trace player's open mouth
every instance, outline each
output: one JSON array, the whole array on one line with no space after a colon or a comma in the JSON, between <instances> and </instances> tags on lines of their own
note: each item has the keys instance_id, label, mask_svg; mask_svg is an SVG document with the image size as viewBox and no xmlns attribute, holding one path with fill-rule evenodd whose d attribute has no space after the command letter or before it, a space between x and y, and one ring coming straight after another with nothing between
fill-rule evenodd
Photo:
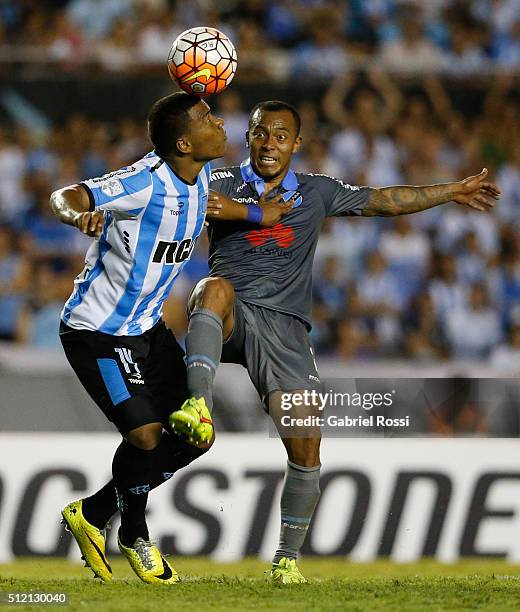
<instances>
[{"instance_id":1,"label":"player's open mouth","mask_svg":"<svg viewBox=\"0 0 520 612\"><path fill-rule=\"evenodd\" d=\"M260 160L263 165L273 165L277 163L277 161L275 158L268 156L260 156Z\"/></svg>"}]
</instances>

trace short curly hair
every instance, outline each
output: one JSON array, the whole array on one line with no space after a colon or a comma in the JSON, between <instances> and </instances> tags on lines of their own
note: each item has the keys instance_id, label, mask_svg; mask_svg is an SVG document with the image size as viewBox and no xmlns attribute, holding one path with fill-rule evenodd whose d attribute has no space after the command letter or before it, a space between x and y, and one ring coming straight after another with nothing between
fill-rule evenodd
<instances>
[{"instance_id":1,"label":"short curly hair","mask_svg":"<svg viewBox=\"0 0 520 612\"><path fill-rule=\"evenodd\" d=\"M189 132L189 126L190 118L188 114L189 110L199 102L200 98L194 95L182 92L176 92L158 100L153 104L148 115L148 129L149 137L154 147L156 153L161 157L168 156L175 153L175 144L177 139Z\"/></svg>"}]
</instances>

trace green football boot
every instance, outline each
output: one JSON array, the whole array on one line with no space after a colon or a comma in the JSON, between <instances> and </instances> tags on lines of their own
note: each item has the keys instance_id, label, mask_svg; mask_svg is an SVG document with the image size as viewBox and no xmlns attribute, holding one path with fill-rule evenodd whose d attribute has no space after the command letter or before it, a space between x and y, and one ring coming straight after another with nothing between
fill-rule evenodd
<instances>
[{"instance_id":1,"label":"green football boot","mask_svg":"<svg viewBox=\"0 0 520 612\"><path fill-rule=\"evenodd\" d=\"M180 409L170 414L169 419L170 426L174 432L187 437L189 443L196 445L210 442L214 433L212 420L210 412L206 405L204 398L196 398L192 397L185 401Z\"/></svg>"},{"instance_id":2,"label":"green football boot","mask_svg":"<svg viewBox=\"0 0 520 612\"><path fill-rule=\"evenodd\" d=\"M270 581L274 584L297 584L306 583L307 581L298 568L295 559L290 559L286 557L282 557L279 562L273 565L269 575Z\"/></svg>"}]
</instances>

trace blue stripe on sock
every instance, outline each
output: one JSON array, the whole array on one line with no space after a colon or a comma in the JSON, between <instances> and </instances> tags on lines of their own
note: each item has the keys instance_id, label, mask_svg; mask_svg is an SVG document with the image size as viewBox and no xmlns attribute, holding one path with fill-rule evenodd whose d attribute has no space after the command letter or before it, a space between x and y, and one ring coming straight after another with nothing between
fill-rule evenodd
<instances>
[{"instance_id":1,"label":"blue stripe on sock","mask_svg":"<svg viewBox=\"0 0 520 612\"><path fill-rule=\"evenodd\" d=\"M98 366L102 377L113 404L116 405L131 397L130 393L129 393L124 379L115 360L107 358L100 359L97 359Z\"/></svg>"},{"instance_id":2,"label":"blue stripe on sock","mask_svg":"<svg viewBox=\"0 0 520 612\"><path fill-rule=\"evenodd\" d=\"M302 524L310 524L310 518L298 517L287 515L282 515L281 517L282 521L289 523Z\"/></svg>"},{"instance_id":3,"label":"blue stripe on sock","mask_svg":"<svg viewBox=\"0 0 520 612\"><path fill-rule=\"evenodd\" d=\"M215 370L217 369L217 364L214 363L210 358L205 355L192 355L186 358L186 363L188 367L195 361L201 361L208 364L209 365Z\"/></svg>"}]
</instances>

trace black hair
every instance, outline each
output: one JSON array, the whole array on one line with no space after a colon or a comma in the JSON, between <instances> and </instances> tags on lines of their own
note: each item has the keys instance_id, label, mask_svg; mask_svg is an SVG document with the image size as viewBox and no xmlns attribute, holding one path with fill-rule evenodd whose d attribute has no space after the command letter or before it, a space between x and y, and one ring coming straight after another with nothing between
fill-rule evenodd
<instances>
[{"instance_id":1,"label":"black hair","mask_svg":"<svg viewBox=\"0 0 520 612\"><path fill-rule=\"evenodd\" d=\"M295 107L290 104L289 103L277 100L271 100L258 103L254 106L249 115L249 119L248 126L250 130L252 127L252 121L254 116L257 111L269 112L286 111L290 112L292 114L296 127L297 135L299 135L301 126L301 119L299 114Z\"/></svg>"},{"instance_id":2,"label":"black hair","mask_svg":"<svg viewBox=\"0 0 520 612\"><path fill-rule=\"evenodd\" d=\"M148 115L148 129L149 137L157 154L161 157L166 157L175 152L175 146L176 140L189 132L189 119L188 111L200 101L200 97L183 92L176 92L158 100L153 104Z\"/></svg>"}]
</instances>

